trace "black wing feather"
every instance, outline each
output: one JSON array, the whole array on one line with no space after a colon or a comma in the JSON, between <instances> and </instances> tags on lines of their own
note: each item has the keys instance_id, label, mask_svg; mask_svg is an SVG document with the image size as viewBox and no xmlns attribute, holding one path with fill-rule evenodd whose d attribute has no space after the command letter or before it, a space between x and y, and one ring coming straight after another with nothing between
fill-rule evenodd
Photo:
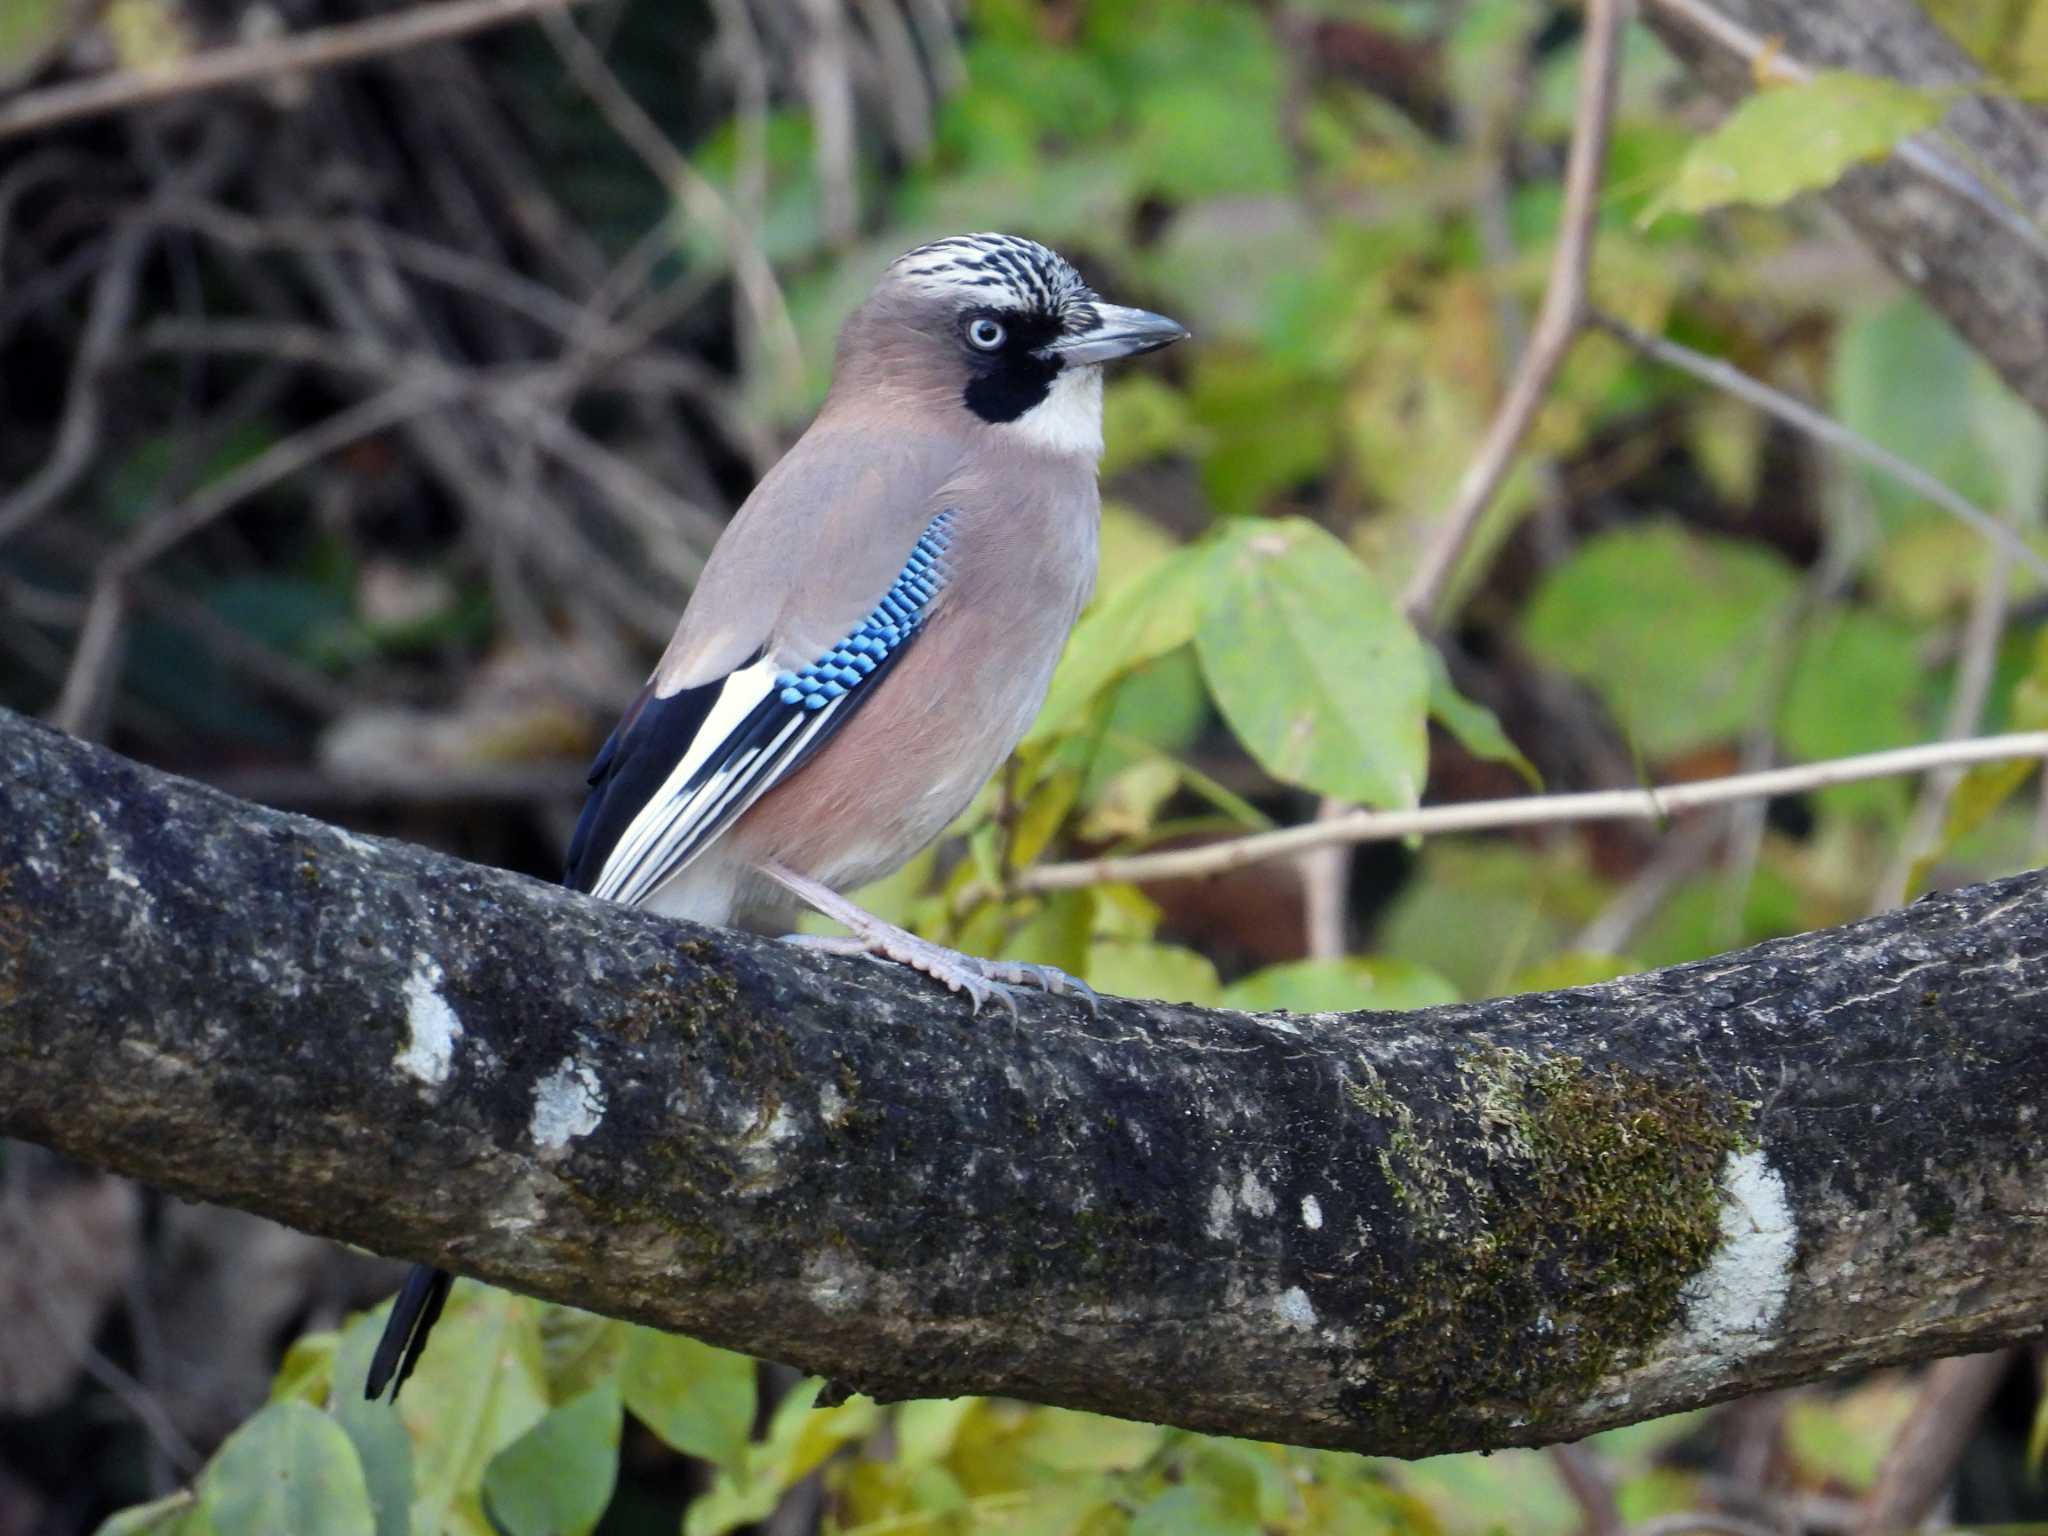
<instances>
[{"instance_id":1,"label":"black wing feather","mask_svg":"<svg viewBox=\"0 0 2048 1536\"><path fill-rule=\"evenodd\" d=\"M718 698L723 678L681 691L665 699L656 697L651 681L617 725L593 762L587 780L591 788L570 842L564 881L571 889L590 891L616 845L641 808L660 791L670 773L689 748Z\"/></svg>"}]
</instances>

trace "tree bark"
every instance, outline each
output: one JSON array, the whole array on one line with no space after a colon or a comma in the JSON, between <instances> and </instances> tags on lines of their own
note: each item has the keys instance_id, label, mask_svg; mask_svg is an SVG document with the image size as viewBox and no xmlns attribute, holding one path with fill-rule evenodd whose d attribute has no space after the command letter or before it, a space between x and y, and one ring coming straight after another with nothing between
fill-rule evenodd
<instances>
[{"instance_id":1,"label":"tree bark","mask_svg":"<svg viewBox=\"0 0 2048 1536\"><path fill-rule=\"evenodd\" d=\"M1992 365L2017 394L2048 419L2048 265L2039 236L2029 239L1972 199L1895 159L1851 171L1825 195L1882 261L1925 296ZM1787 53L1805 65L1883 75L1925 87L1981 84L1981 71L1913 0L1836 0L1822 5L1790 0L1714 0L1716 9L1755 33L1782 40ZM2020 202L2020 219L2039 223L2048 212L2048 110L2007 96L1958 100L1942 127L1968 154L1942 149L1957 170L1984 183L1988 199L2006 191ZM1649 6L1644 19L1722 97L1733 102L1755 87L1745 62L1703 38L1660 6Z\"/></svg>"},{"instance_id":2,"label":"tree bark","mask_svg":"<svg viewBox=\"0 0 2048 1536\"><path fill-rule=\"evenodd\" d=\"M885 1396L994 1392L1233 1434L1407 1455L1547 1441L1842 1370L1985 1349L2040 1333L2048 1316L2048 1221L2040 1108L2048 1096L2048 880L2035 874L1928 898L1897 914L1601 986L1400 1014L1260 1016L1108 998L1098 1016L1058 998L980 1017L912 972L667 921L418 849L248 805L0 712L0 1129L97 1165L332 1236L799 1365Z\"/></svg>"}]
</instances>

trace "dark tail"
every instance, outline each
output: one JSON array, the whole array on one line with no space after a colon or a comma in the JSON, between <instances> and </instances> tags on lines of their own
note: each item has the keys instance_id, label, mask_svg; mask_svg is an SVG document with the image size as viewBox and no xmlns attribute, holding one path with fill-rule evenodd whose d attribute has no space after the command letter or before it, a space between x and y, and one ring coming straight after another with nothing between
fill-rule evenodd
<instances>
[{"instance_id":1,"label":"dark tail","mask_svg":"<svg viewBox=\"0 0 2048 1536\"><path fill-rule=\"evenodd\" d=\"M367 1373L365 1395L368 1400L380 1399L389 1383L393 1402L417 1364L429 1335L442 1312L454 1277L445 1271L422 1265L413 1268L396 1298Z\"/></svg>"}]
</instances>

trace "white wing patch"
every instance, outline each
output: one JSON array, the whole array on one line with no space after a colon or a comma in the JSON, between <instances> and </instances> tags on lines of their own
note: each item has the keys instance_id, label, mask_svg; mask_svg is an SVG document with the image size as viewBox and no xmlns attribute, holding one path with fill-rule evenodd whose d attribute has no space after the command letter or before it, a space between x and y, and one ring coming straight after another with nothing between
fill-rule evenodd
<instances>
[{"instance_id":1,"label":"white wing patch","mask_svg":"<svg viewBox=\"0 0 2048 1536\"><path fill-rule=\"evenodd\" d=\"M803 745L845 701L839 700L822 710L794 715L765 742L747 744L729 755L693 790L690 782L720 754L728 753L735 733L777 689L778 664L770 656L727 676L717 699L687 751L662 786L629 825L605 863L591 893L630 904L639 903L681 867L702 843L760 796L780 775L763 771Z\"/></svg>"}]
</instances>

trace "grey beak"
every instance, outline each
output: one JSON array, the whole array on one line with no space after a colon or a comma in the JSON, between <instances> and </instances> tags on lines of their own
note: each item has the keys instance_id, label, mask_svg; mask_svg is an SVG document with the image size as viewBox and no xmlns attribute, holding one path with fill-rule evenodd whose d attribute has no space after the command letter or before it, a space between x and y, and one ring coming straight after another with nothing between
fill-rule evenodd
<instances>
[{"instance_id":1,"label":"grey beak","mask_svg":"<svg viewBox=\"0 0 2048 1536\"><path fill-rule=\"evenodd\" d=\"M1046 353L1074 363L1099 363L1149 352L1187 338L1190 334L1178 321L1141 309L1097 303L1098 324L1085 332L1063 338L1043 349Z\"/></svg>"}]
</instances>

